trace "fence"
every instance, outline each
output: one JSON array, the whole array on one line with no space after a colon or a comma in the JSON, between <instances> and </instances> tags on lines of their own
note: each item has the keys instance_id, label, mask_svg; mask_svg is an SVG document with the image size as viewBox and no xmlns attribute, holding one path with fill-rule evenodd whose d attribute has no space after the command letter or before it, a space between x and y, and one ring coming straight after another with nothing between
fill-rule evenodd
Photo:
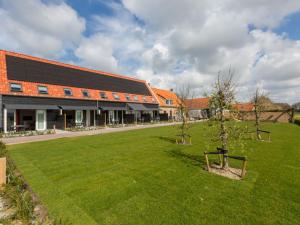
<instances>
[{"instance_id":1,"label":"fence","mask_svg":"<svg viewBox=\"0 0 300 225\"><path fill-rule=\"evenodd\" d=\"M261 121L272 122L276 122L287 123L294 122L294 111L293 109L290 109L286 110L278 110L262 111L260 114L260 119ZM244 120L255 120L255 112L253 111L244 111L239 113L239 119Z\"/></svg>"}]
</instances>

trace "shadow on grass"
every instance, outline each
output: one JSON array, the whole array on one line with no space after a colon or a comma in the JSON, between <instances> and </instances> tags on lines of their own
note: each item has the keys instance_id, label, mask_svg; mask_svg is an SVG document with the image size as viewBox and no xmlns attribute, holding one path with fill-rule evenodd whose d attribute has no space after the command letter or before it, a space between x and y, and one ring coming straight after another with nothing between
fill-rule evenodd
<instances>
[{"instance_id":1,"label":"shadow on grass","mask_svg":"<svg viewBox=\"0 0 300 225\"><path fill-rule=\"evenodd\" d=\"M175 158L179 159L185 163L190 165L203 167L205 165L205 161L204 156L199 155L195 155L187 153L185 153L180 150L169 150L171 151L166 151L169 155Z\"/></svg>"},{"instance_id":2,"label":"shadow on grass","mask_svg":"<svg viewBox=\"0 0 300 225\"><path fill-rule=\"evenodd\" d=\"M176 139L171 137L161 136L155 136L155 138L157 138L163 141L175 144L176 143Z\"/></svg>"}]
</instances>

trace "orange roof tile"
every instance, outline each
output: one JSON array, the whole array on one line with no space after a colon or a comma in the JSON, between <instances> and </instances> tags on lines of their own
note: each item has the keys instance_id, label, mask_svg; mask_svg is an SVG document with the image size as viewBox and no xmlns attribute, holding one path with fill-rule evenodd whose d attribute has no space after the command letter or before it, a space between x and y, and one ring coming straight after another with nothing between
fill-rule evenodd
<instances>
[{"instance_id":1,"label":"orange roof tile","mask_svg":"<svg viewBox=\"0 0 300 225\"><path fill-rule=\"evenodd\" d=\"M171 107L179 107L180 101L180 100L176 94L172 91L161 89L155 88L151 88L156 96L160 106ZM171 100L173 101L173 105L168 105L166 104L166 100Z\"/></svg>"},{"instance_id":2,"label":"orange roof tile","mask_svg":"<svg viewBox=\"0 0 300 225\"><path fill-rule=\"evenodd\" d=\"M252 103L237 103L233 105L233 108L239 111L252 111L254 108L254 104Z\"/></svg>"},{"instance_id":3,"label":"orange roof tile","mask_svg":"<svg viewBox=\"0 0 300 225\"><path fill-rule=\"evenodd\" d=\"M205 109L209 108L209 99L211 99L207 97L205 98L201 98L189 99L185 100L185 102L186 106L190 109Z\"/></svg>"}]
</instances>

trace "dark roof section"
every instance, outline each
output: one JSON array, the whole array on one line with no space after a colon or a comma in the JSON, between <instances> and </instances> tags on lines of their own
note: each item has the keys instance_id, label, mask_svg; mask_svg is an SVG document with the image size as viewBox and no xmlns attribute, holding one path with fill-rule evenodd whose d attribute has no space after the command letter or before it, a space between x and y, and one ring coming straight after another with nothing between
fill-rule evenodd
<instances>
[{"instance_id":1,"label":"dark roof section","mask_svg":"<svg viewBox=\"0 0 300 225\"><path fill-rule=\"evenodd\" d=\"M127 93L134 94L151 96L151 94L145 83L123 78L106 75L82 70L52 64L8 55L6 55L6 59L7 73L8 79L21 81L34 82L57 85L67 86L100 90Z\"/></svg>"}]
</instances>

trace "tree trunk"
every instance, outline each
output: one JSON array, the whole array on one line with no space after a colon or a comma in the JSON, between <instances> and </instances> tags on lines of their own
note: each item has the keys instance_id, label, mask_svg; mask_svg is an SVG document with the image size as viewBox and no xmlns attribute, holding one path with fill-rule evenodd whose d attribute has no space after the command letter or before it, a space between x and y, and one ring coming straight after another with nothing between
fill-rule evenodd
<instances>
[{"instance_id":1,"label":"tree trunk","mask_svg":"<svg viewBox=\"0 0 300 225\"><path fill-rule=\"evenodd\" d=\"M225 150L227 150L227 133L225 125L225 121L224 110L223 108L220 109L221 119L221 132L220 137L221 135L222 148ZM228 154L229 153L225 153L224 155L223 153L222 160L223 160L222 167L224 169L228 168L228 158L226 157Z\"/></svg>"},{"instance_id":2,"label":"tree trunk","mask_svg":"<svg viewBox=\"0 0 300 225\"><path fill-rule=\"evenodd\" d=\"M257 104L255 104L255 110L254 108L255 112L255 120L256 134L258 140L262 139L261 138L259 131L259 117L258 113L259 113L257 108Z\"/></svg>"}]
</instances>

